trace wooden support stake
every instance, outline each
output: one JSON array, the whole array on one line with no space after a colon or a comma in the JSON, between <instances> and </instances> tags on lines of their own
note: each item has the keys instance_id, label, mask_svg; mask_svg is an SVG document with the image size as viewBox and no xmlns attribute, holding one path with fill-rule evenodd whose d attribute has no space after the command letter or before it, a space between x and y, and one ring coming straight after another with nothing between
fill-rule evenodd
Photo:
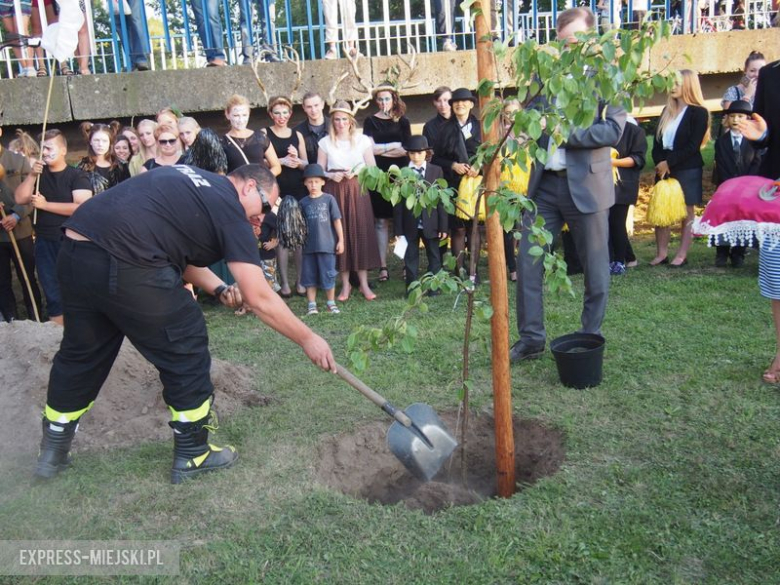
<instances>
[{"instance_id":1,"label":"wooden support stake","mask_svg":"<svg viewBox=\"0 0 780 585\"><path fill-rule=\"evenodd\" d=\"M487 221L487 233L489 260L489 272L493 315L491 320L492 342L492 360L498 496L506 498L512 496L515 491L515 462L511 394L511 383L509 353L509 321L506 264L503 237L504 233L497 213L491 213ZM491 8L491 0L480 0L482 13L476 16L478 78L496 81L496 65L492 47L490 26L488 20ZM483 169L486 197L500 185L500 160L496 159L491 165ZM500 139L499 118L489 128L483 130L483 141L497 145ZM479 97L481 113L493 96Z\"/></svg>"}]
</instances>

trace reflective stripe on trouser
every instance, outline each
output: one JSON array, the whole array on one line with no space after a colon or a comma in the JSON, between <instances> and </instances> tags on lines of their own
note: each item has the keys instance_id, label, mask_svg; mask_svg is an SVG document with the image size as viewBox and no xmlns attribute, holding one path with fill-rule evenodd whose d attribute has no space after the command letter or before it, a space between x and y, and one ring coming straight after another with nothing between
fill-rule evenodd
<instances>
[{"instance_id":1,"label":"reflective stripe on trouser","mask_svg":"<svg viewBox=\"0 0 780 585\"><path fill-rule=\"evenodd\" d=\"M191 422L197 422L209 415L211 403L211 398L209 398L198 407L190 410L178 411L169 405L169 408L171 412L173 422L180 422L184 423Z\"/></svg>"},{"instance_id":2,"label":"reflective stripe on trouser","mask_svg":"<svg viewBox=\"0 0 780 585\"><path fill-rule=\"evenodd\" d=\"M48 421L63 424L76 421L93 406L94 401L88 404L88 406L80 410L72 412L60 412L52 408L47 404L43 413L44 416Z\"/></svg>"}]
</instances>

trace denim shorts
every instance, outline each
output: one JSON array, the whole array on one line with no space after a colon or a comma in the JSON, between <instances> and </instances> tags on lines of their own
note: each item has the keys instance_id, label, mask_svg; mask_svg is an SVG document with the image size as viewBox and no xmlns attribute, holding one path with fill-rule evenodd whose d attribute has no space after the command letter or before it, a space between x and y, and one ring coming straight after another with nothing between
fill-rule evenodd
<instances>
[{"instance_id":1,"label":"denim shorts","mask_svg":"<svg viewBox=\"0 0 780 585\"><path fill-rule=\"evenodd\" d=\"M15 16L14 4L13 0L0 0L0 18L7 18ZM30 16L32 9L31 0L23 0L20 2L21 6L21 11L24 16Z\"/></svg>"},{"instance_id":2,"label":"denim shorts","mask_svg":"<svg viewBox=\"0 0 780 585\"><path fill-rule=\"evenodd\" d=\"M314 287L327 291L335 288L335 280L338 273L336 269L336 255L332 253L305 253L302 255L301 278L301 285L308 288Z\"/></svg>"},{"instance_id":3,"label":"denim shorts","mask_svg":"<svg viewBox=\"0 0 780 585\"><path fill-rule=\"evenodd\" d=\"M58 254L61 246L61 240L48 240L38 237L35 243L35 258L39 281L44 293L46 300L47 312L50 317L55 316L59 316L63 314L60 289L57 277L56 267Z\"/></svg>"}]
</instances>

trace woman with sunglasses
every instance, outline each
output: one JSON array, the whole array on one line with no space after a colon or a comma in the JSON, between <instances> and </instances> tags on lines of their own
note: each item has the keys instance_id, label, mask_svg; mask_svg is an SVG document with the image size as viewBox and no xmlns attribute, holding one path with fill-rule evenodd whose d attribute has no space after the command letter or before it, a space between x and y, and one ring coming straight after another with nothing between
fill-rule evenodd
<instances>
[{"instance_id":1,"label":"woman with sunglasses","mask_svg":"<svg viewBox=\"0 0 780 585\"><path fill-rule=\"evenodd\" d=\"M90 122L83 122L81 126L81 130L88 142L87 156L82 159L78 166L82 170L89 176L94 196L130 177L126 164L115 158L113 151L113 145L115 132L113 128L105 124L94 124Z\"/></svg>"},{"instance_id":2,"label":"woman with sunglasses","mask_svg":"<svg viewBox=\"0 0 780 585\"><path fill-rule=\"evenodd\" d=\"M280 96L270 98L268 106L268 112L274 124L264 130L281 164L281 172L277 177L277 181L281 198L290 195L299 201L307 195L307 191L303 183L303 169L308 165L305 141L301 133L290 128L288 124L293 110L293 104L288 98ZM289 298L292 294L288 276L288 269L290 250L279 245L277 249L277 258L281 289L278 293L285 298ZM293 251L298 272L296 283L296 292L301 296L306 295L306 289L300 283L302 251L299 247Z\"/></svg>"},{"instance_id":3,"label":"woman with sunglasses","mask_svg":"<svg viewBox=\"0 0 780 585\"><path fill-rule=\"evenodd\" d=\"M141 172L145 172L161 166L171 166L177 164L181 158L182 148L177 128L167 124L163 124L158 126L154 133L157 144L157 152L156 156L147 160L143 165Z\"/></svg>"},{"instance_id":4,"label":"woman with sunglasses","mask_svg":"<svg viewBox=\"0 0 780 585\"><path fill-rule=\"evenodd\" d=\"M399 96L395 87L387 82L372 91L378 110L375 114L367 118L364 123L363 133L373 141L373 151L377 166L385 172L394 164L400 167L408 166L409 159L402 145L406 143L411 135L410 121L405 116L406 106ZM387 254L389 238L388 220L393 217L393 205L384 199L380 193L371 191L370 195L375 221L375 228L380 258L379 282L383 282L389 279L387 267Z\"/></svg>"}]
</instances>

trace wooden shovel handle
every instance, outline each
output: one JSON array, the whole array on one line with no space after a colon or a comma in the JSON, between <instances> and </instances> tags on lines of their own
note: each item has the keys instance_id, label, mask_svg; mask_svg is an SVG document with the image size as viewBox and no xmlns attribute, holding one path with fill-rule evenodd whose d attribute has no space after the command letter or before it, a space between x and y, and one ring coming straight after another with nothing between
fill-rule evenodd
<instances>
[{"instance_id":1,"label":"wooden shovel handle","mask_svg":"<svg viewBox=\"0 0 780 585\"><path fill-rule=\"evenodd\" d=\"M392 406L386 399L368 386L348 370L339 364L337 364L337 372L340 377L350 385L402 424L407 427L411 426L412 422L406 414Z\"/></svg>"}]
</instances>

